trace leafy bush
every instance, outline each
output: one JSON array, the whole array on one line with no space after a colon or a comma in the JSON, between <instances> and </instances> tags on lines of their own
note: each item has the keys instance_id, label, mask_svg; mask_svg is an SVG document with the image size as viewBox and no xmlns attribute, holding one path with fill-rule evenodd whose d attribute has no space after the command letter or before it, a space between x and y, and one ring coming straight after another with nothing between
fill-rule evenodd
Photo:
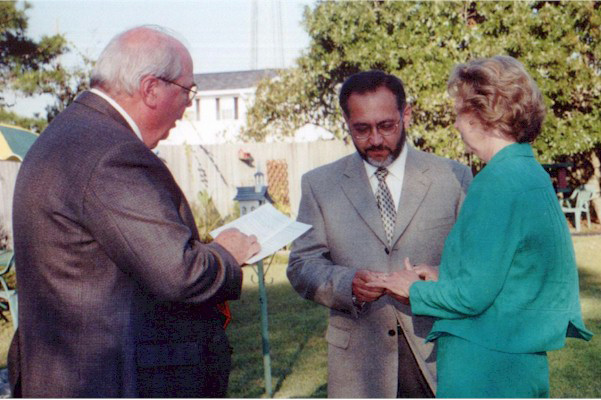
<instances>
[{"instance_id":1,"label":"leafy bush","mask_svg":"<svg viewBox=\"0 0 601 400\"><path fill-rule=\"evenodd\" d=\"M0 251L10 249L10 235L8 229L5 228L2 222L0 222Z\"/></svg>"},{"instance_id":2,"label":"leafy bush","mask_svg":"<svg viewBox=\"0 0 601 400\"><path fill-rule=\"evenodd\" d=\"M203 190L198 193L197 197L197 201L192 203L191 207L199 233L201 240L206 243L211 241L213 239L210 232L228 222L238 218L240 212L237 204L232 212L224 217L221 216L212 198L207 191Z\"/></svg>"}]
</instances>

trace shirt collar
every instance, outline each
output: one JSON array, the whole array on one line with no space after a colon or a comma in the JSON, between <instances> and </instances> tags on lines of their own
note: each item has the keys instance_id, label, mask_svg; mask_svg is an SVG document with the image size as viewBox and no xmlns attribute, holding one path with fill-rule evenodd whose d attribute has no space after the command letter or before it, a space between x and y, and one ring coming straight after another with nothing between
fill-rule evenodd
<instances>
[{"instance_id":1,"label":"shirt collar","mask_svg":"<svg viewBox=\"0 0 601 400\"><path fill-rule=\"evenodd\" d=\"M96 88L93 88L89 91L99 96L108 102L113 108L119 112L128 123L138 138L143 142L142 134L139 128L135 122L123 108L113 99L107 94Z\"/></svg>"}]
</instances>

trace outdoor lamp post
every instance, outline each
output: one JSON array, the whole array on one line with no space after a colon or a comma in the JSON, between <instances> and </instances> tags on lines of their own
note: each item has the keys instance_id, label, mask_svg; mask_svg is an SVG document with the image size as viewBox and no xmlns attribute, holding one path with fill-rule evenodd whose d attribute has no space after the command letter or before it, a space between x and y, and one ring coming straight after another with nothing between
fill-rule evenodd
<instances>
[{"instance_id":1,"label":"outdoor lamp post","mask_svg":"<svg viewBox=\"0 0 601 400\"><path fill-rule=\"evenodd\" d=\"M262 346L264 369L264 375L266 392L270 398L272 395L272 384L269 337L268 328L267 295L265 285L264 269L262 260L257 262L257 269L259 288L259 295L261 318L261 326ZM274 203L267 191L268 187L264 183L264 174L257 167L257 171L254 175L255 181L255 186L237 187L237 193L234 199L239 202L241 216L251 212L267 202Z\"/></svg>"}]
</instances>

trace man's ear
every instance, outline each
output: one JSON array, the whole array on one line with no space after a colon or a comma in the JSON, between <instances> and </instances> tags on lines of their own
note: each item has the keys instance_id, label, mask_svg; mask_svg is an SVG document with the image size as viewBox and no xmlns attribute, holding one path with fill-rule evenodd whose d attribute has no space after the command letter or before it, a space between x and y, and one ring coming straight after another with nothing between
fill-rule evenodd
<instances>
[{"instance_id":1,"label":"man's ear","mask_svg":"<svg viewBox=\"0 0 601 400\"><path fill-rule=\"evenodd\" d=\"M407 104L406 104L403 110L402 117L402 122L405 129L408 130L410 126L412 111L411 105Z\"/></svg>"},{"instance_id":2,"label":"man's ear","mask_svg":"<svg viewBox=\"0 0 601 400\"><path fill-rule=\"evenodd\" d=\"M348 127L349 123L350 124L349 120L349 116L343 111L342 113L344 120Z\"/></svg>"},{"instance_id":3,"label":"man's ear","mask_svg":"<svg viewBox=\"0 0 601 400\"><path fill-rule=\"evenodd\" d=\"M147 75L143 77L140 83L138 91L144 104L151 108L156 108L158 104L159 92L159 86L160 84L159 79L152 75Z\"/></svg>"}]
</instances>

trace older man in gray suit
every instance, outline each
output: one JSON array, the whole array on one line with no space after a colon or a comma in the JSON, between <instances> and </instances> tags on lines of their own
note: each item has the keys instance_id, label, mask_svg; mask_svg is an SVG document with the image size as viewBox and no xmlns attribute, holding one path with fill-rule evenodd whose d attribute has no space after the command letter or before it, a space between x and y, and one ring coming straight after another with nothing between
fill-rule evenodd
<instances>
[{"instance_id":1,"label":"older man in gray suit","mask_svg":"<svg viewBox=\"0 0 601 400\"><path fill-rule=\"evenodd\" d=\"M92 74L92 90L83 93L51 123L29 151L20 170L15 189L14 236L20 303L20 325L10 348L9 363L13 394L30 397L225 397L230 366L230 352L219 304L240 296L243 261L260 249L255 237L232 230L222 233L210 244L201 243L189 205L168 169L150 149L166 136L195 96L191 55L178 39L157 26L133 28L115 37L103 51Z\"/></svg>"},{"instance_id":2,"label":"older man in gray suit","mask_svg":"<svg viewBox=\"0 0 601 400\"><path fill-rule=\"evenodd\" d=\"M412 315L410 307L365 284L380 273L387 273L402 268L404 258L408 257L414 262L435 265L439 263L444 241L456 218L472 176L468 168L456 162L419 151L406 144L406 134L411 118L411 107L406 103L403 85L398 78L380 71L368 71L353 75L343 84L340 94L340 103L357 153L311 171L302 177L302 194L298 220L313 225L312 229L294 242L287 272L291 284L304 297L331 308L327 333L329 373L328 380L328 397L432 397L436 389L435 351L431 344L425 344L424 339L432 325L432 319Z\"/></svg>"}]
</instances>

